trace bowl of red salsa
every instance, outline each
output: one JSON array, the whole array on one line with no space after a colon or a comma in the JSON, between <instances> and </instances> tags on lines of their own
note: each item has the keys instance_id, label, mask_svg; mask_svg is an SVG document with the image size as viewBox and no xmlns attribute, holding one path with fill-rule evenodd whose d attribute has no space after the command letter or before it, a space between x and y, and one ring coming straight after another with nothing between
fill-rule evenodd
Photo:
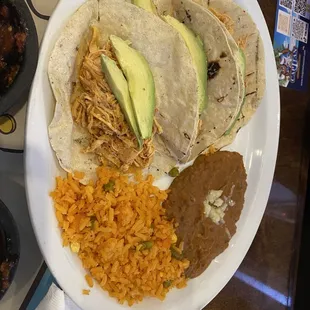
<instances>
[{"instance_id":1,"label":"bowl of red salsa","mask_svg":"<svg viewBox=\"0 0 310 310\"><path fill-rule=\"evenodd\" d=\"M36 68L38 56L38 41L36 29L30 12L24 0L2 0L0 3L0 115L6 112L11 108L26 101L31 84Z\"/></svg>"}]
</instances>

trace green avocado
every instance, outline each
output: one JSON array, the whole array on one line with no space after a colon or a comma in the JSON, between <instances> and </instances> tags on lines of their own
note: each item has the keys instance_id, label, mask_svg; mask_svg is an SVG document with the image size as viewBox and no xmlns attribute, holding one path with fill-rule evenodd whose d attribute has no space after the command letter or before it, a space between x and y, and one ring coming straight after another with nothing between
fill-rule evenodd
<instances>
[{"instance_id":1,"label":"green avocado","mask_svg":"<svg viewBox=\"0 0 310 310\"><path fill-rule=\"evenodd\" d=\"M116 36L111 35L110 38L117 60L127 80L130 94L132 101L132 105L139 130L142 139L147 139L152 136L155 107L155 86L153 76L146 59L136 50L130 47L127 42Z\"/></svg>"},{"instance_id":2,"label":"green avocado","mask_svg":"<svg viewBox=\"0 0 310 310\"><path fill-rule=\"evenodd\" d=\"M132 0L132 3L137 6L142 8L147 11L151 13L157 14L157 10L152 0Z\"/></svg>"},{"instance_id":3,"label":"green avocado","mask_svg":"<svg viewBox=\"0 0 310 310\"><path fill-rule=\"evenodd\" d=\"M240 67L241 67L243 81L245 79L246 71L246 60L245 55L242 49L239 48L239 52L237 56L237 61ZM226 131L224 135L229 135L232 129L235 125L240 116L241 112L245 102L245 97L244 97L238 113L237 116L232 124L227 131Z\"/></svg>"},{"instance_id":4,"label":"green avocado","mask_svg":"<svg viewBox=\"0 0 310 310\"><path fill-rule=\"evenodd\" d=\"M115 61L108 57L103 54L102 53L101 58L102 70L112 91L119 103L123 112L128 123L135 135L137 139L140 150L142 148L143 142L140 135L137 123L133 109L132 102L129 91L127 82L122 72L117 65Z\"/></svg>"},{"instance_id":5,"label":"green avocado","mask_svg":"<svg viewBox=\"0 0 310 310\"><path fill-rule=\"evenodd\" d=\"M184 24L180 22L176 19L168 15L166 16L162 16L163 19L180 33L186 44L192 57L194 65L198 74L198 79L199 111L200 115L206 107L207 103L207 59L202 40L197 36L188 28Z\"/></svg>"},{"instance_id":6,"label":"green avocado","mask_svg":"<svg viewBox=\"0 0 310 310\"><path fill-rule=\"evenodd\" d=\"M239 64L241 67L242 72L243 74L243 78L245 77L246 71L246 58L244 53L242 49L239 48L238 59Z\"/></svg>"}]
</instances>

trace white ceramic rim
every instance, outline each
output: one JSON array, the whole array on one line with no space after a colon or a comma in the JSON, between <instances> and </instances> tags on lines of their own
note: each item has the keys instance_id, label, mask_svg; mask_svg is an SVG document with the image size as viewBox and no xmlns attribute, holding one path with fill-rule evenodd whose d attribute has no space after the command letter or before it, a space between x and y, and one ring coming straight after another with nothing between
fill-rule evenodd
<instances>
[{"instance_id":1,"label":"white ceramic rim","mask_svg":"<svg viewBox=\"0 0 310 310\"><path fill-rule=\"evenodd\" d=\"M240 4L249 11L259 28L264 41L266 58L267 78L267 86L265 99L268 103L266 119L265 137L263 150L263 154L257 155L261 157L259 181L251 207L252 213L248 217L243 219L243 234L237 233L234 237L231 247L235 247L234 254L229 257L229 263L222 264L216 282L207 286L208 294L202 290L190 303L182 305L183 309L201 309L217 295L233 275L245 256L253 240L265 210L273 178L278 146L280 119L280 99L272 45L267 26L260 8L256 0L238 0ZM58 18L64 14L68 17L85 0L61 0L51 18L43 41L37 70L30 95L27 118L25 152L25 179L28 205L32 223L41 251L49 268L63 289L79 306L85 309L93 309L95 303L84 302L80 293L71 288L73 279L67 279L64 274L66 270L56 264L56 257L51 256L51 252L42 233L42 224L38 216L38 203L35 192L39 184L33 171L33 165L37 157L33 146L40 147L36 140L36 135L40 135L37 129L47 125L41 120L33 118L39 104L36 100L38 90L36 86L39 82L42 74L46 74L46 69L43 65L44 55L48 50L50 43L51 36L55 37L55 33L60 31L64 21L56 23ZM247 137L247 133L253 129L250 123L242 132L243 137ZM63 13L64 8L70 8L69 12ZM180 307L169 307L169 309L181 309ZM64 250L63 255L67 256L68 252ZM262 114L260 106L258 113ZM143 304L137 308L142 308Z\"/></svg>"}]
</instances>

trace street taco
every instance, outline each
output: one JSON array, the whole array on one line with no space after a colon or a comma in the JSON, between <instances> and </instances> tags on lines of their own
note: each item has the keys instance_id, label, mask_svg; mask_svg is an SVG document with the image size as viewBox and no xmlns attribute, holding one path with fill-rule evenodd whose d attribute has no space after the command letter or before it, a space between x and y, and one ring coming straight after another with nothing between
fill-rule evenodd
<instances>
[{"instance_id":1,"label":"street taco","mask_svg":"<svg viewBox=\"0 0 310 310\"><path fill-rule=\"evenodd\" d=\"M171 164L181 160L189 153L197 134L199 116L197 79L190 54L181 36L161 19L132 4L118 0L114 1L100 0L98 5L98 0L89 0L73 15L61 34L51 54L48 73L56 101L55 114L49 129L51 144L63 168L67 171L80 171L85 173L85 181L94 177L96 166L103 164L112 164L126 171L132 166L140 168L150 168L166 172L171 168ZM124 116L117 104L116 97L102 71L100 58L102 54L121 65L120 60L116 58L115 46L110 47L112 34L142 57L149 68L154 83L155 113L151 129L151 136L147 136L140 148L135 134L127 123L128 115ZM105 107L99 108L93 105L104 97ZM111 117L105 118L106 113Z\"/></svg>"},{"instance_id":2,"label":"street taco","mask_svg":"<svg viewBox=\"0 0 310 310\"><path fill-rule=\"evenodd\" d=\"M244 80L242 59L240 62L240 55L238 46L227 30L221 23L209 10L190 0L178 1L158 0L154 2L159 15L163 16L163 20L168 20L165 14L170 14L187 27L197 36L200 38L203 43L208 62L208 78L207 89L208 103L207 108L202 111L200 117L200 124L197 137L188 158L194 159L197 155L205 150L222 136L231 127L239 112L244 98Z\"/></svg>"},{"instance_id":3,"label":"street taco","mask_svg":"<svg viewBox=\"0 0 310 310\"><path fill-rule=\"evenodd\" d=\"M217 150L233 142L238 131L247 124L257 109L263 97L265 90L265 60L263 43L258 29L251 17L247 12L233 1L229 0L192 0L211 11L211 13L218 18L237 43L243 52L245 60L245 76L244 76L246 88L244 100L239 114L233 125L214 145Z\"/></svg>"}]
</instances>

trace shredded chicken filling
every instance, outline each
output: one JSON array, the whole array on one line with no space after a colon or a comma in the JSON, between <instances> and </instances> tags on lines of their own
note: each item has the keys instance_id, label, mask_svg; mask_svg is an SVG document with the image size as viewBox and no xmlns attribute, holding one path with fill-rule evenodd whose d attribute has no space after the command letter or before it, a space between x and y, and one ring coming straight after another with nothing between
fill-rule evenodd
<instances>
[{"instance_id":1,"label":"shredded chicken filling","mask_svg":"<svg viewBox=\"0 0 310 310\"><path fill-rule=\"evenodd\" d=\"M234 33L234 22L230 16L226 14L222 14L218 12L218 11L213 8L209 8L209 9L213 14L214 15L224 24L226 29L232 34Z\"/></svg>"},{"instance_id":2,"label":"shredded chicken filling","mask_svg":"<svg viewBox=\"0 0 310 310\"><path fill-rule=\"evenodd\" d=\"M86 46L86 53L81 62L77 59L77 80L71 98L71 105L72 115L75 122L90 132L91 141L84 151L96 153L102 164L111 163L125 172L132 166L142 168L149 166L154 153L154 149L152 139L144 140L143 148L139 149L137 139L129 127L118 103L102 73L100 57L102 53L116 61L110 41L106 42L102 48L99 47L99 33L97 28L93 27L91 30L91 37ZM156 124L153 131L155 134L156 128Z\"/></svg>"},{"instance_id":3,"label":"shredded chicken filling","mask_svg":"<svg viewBox=\"0 0 310 310\"><path fill-rule=\"evenodd\" d=\"M237 43L240 49L245 50L247 45L248 35L243 35L245 36L240 37Z\"/></svg>"}]
</instances>

